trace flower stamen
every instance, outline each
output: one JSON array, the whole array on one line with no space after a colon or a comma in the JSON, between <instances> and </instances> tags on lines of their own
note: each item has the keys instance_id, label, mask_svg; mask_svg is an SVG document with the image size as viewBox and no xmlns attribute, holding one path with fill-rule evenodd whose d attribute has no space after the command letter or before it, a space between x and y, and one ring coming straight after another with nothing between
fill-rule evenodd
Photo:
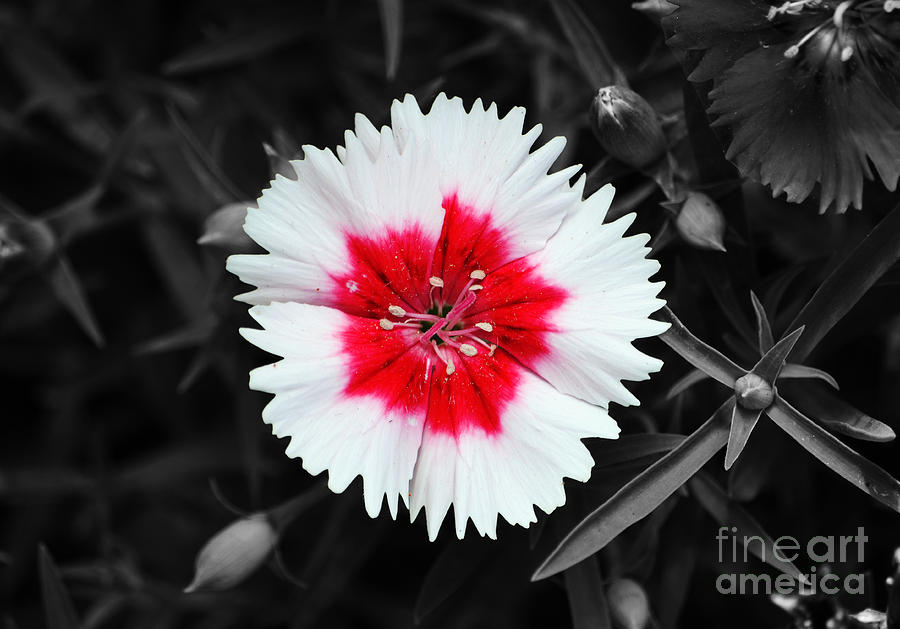
<instances>
[{"instance_id":1,"label":"flower stamen","mask_svg":"<svg viewBox=\"0 0 900 629\"><path fill-rule=\"evenodd\" d=\"M773 6L768 9L767 18L770 22L780 15L799 15L805 8L818 8L821 4L821 0L797 0L793 1L788 1L777 7Z\"/></svg>"},{"instance_id":2,"label":"flower stamen","mask_svg":"<svg viewBox=\"0 0 900 629\"><path fill-rule=\"evenodd\" d=\"M789 47L784 53L784 57L791 59L796 57L799 53L802 46L816 35L821 30L831 22L831 20L827 20L814 28L804 35L799 42Z\"/></svg>"},{"instance_id":3,"label":"flower stamen","mask_svg":"<svg viewBox=\"0 0 900 629\"><path fill-rule=\"evenodd\" d=\"M494 329L491 323L481 321L467 325L460 324L466 312L476 301L478 292L485 289L479 282L486 278L487 273L479 268L470 272L466 283L459 292L448 311L445 303L441 304L439 295L436 302L433 290L445 288L444 280L437 276L428 276L430 304L429 312L411 312L398 305L392 304L387 307L389 314L403 321L392 321L386 318L379 320L380 327L385 330L391 330L397 327L403 327L415 329L419 332L418 341L429 345L437 358L446 365L447 376L455 372L455 364L446 352L451 348L458 351L466 357L475 357L479 352L477 345L483 346L488 352L487 356L493 356L497 346L477 336L482 333L492 333Z\"/></svg>"}]
</instances>

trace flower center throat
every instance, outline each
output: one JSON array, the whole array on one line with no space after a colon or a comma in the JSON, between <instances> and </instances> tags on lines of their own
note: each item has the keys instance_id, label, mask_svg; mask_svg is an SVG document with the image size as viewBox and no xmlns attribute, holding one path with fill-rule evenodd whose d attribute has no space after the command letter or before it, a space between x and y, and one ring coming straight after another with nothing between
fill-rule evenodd
<instances>
[{"instance_id":1,"label":"flower center throat","mask_svg":"<svg viewBox=\"0 0 900 629\"><path fill-rule=\"evenodd\" d=\"M444 283L440 277L433 276L428 279L429 289L429 307L426 312L411 312L400 306L392 304L388 306L388 311L392 318L383 318L378 322L381 328L388 331L398 328L413 329L418 335L417 342L427 345L440 362L445 365L447 376L452 375L455 370L452 348L471 358L479 353L478 344L486 349L489 356L493 356L497 346L485 340L482 335L493 331L493 325L487 321L469 322L463 319L465 314L476 302L478 292L484 288L480 282L487 276L483 270L474 270L469 275L469 279L452 303L443 299ZM430 364L426 369L426 374L430 372Z\"/></svg>"}]
</instances>

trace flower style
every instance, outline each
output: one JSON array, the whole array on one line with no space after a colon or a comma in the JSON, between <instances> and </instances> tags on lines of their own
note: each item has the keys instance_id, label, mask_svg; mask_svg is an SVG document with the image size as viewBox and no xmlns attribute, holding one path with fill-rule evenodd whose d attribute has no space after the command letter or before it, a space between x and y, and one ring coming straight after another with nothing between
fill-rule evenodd
<instances>
[{"instance_id":1,"label":"flower style","mask_svg":"<svg viewBox=\"0 0 900 629\"><path fill-rule=\"evenodd\" d=\"M770 186L775 196L784 192L789 202L806 200L818 183L820 212L832 206L841 213L851 204L861 209L864 178L872 179L874 169L888 190L894 190L900 177L900 18L892 0L798 0L770 3L759 0L675 0L680 8L663 20L670 35L669 44L688 53L689 80L700 83L712 80L709 111L716 125L730 129L731 137L726 156L735 162L742 174Z\"/></svg>"},{"instance_id":2,"label":"flower style","mask_svg":"<svg viewBox=\"0 0 900 629\"><path fill-rule=\"evenodd\" d=\"M305 158L294 163L297 181L278 176L247 215L245 231L270 253L229 257L228 269L257 289L239 296L261 328L240 331L252 343L285 359L253 370L250 387L276 395L262 413L276 435L292 438L286 452L314 475L328 469L330 489L339 493L361 474L366 509L375 518L385 499L394 518L401 498L414 518L424 507L429 538L434 539L452 503L458 537L464 535L469 517L480 534L496 537L497 515L525 527L536 520L534 505L548 513L565 502L563 477L587 481L594 460L580 439L590 437L616 438L620 429L607 413L607 403L638 404L620 380L643 380L663 364L632 347L632 339L659 334L667 325L647 318L664 303L656 297L662 285L649 282L659 263L645 258L647 235L622 237L634 215L602 224L614 190L609 186L582 201L584 176L573 187L569 181L578 166L546 174L565 144L558 137L531 153L540 125L523 134L524 109L516 108L500 120L494 103L486 110L479 99L468 112L459 99L440 95L425 116L412 96L393 103L390 127L378 130L361 114L337 153L304 146Z\"/></svg>"}]
</instances>

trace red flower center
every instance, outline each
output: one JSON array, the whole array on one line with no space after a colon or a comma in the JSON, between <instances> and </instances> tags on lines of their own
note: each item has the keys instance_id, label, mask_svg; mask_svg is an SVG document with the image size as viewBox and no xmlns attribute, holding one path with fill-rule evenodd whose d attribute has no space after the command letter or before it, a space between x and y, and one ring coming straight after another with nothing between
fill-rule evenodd
<instances>
[{"instance_id":1,"label":"red flower center","mask_svg":"<svg viewBox=\"0 0 900 629\"><path fill-rule=\"evenodd\" d=\"M352 318L341 334L348 372L346 396L376 396L390 412L413 418L425 416L428 430L456 435L475 428L492 435L500 432L503 409L516 397L522 371L550 353L544 336L553 329L552 314L565 302L567 292L544 279L526 258L510 261L508 236L493 224L489 213L479 213L464 205L454 195L444 199L445 219L437 243L416 226L378 236L345 235L350 261L348 273L334 277L334 306L347 313L367 318L364 323Z\"/></svg>"}]
</instances>

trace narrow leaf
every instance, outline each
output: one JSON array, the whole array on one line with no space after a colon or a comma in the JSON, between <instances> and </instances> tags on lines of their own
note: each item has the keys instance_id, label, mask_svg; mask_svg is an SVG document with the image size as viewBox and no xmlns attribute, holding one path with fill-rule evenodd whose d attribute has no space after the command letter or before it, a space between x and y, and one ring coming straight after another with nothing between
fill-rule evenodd
<instances>
[{"instance_id":1,"label":"narrow leaf","mask_svg":"<svg viewBox=\"0 0 900 629\"><path fill-rule=\"evenodd\" d=\"M205 301L209 286L209 281L198 259L198 250L182 230L180 230L173 220L163 216L155 216L143 222L140 227L143 238L152 260L174 305L185 319L193 321L208 319L209 315Z\"/></svg>"},{"instance_id":2,"label":"narrow leaf","mask_svg":"<svg viewBox=\"0 0 900 629\"><path fill-rule=\"evenodd\" d=\"M486 547L480 540L467 540L457 541L453 540L443 550L426 574L414 608L414 620L417 625L427 616L436 609L462 586L476 571L486 558Z\"/></svg>"},{"instance_id":3,"label":"narrow leaf","mask_svg":"<svg viewBox=\"0 0 900 629\"><path fill-rule=\"evenodd\" d=\"M829 389L817 383L804 383L803 386L791 386L789 390L790 396L805 413L835 432L862 440L878 442L890 442L897 436L891 427L871 417L844 401Z\"/></svg>"},{"instance_id":4,"label":"narrow leaf","mask_svg":"<svg viewBox=\"0 0 900 629\"><path fill-rule=\"evenodd\" d=\"M44 614L47 629L78 629L80 624L72 601L68 591L61 578L59 570L45 546L40 543L38 553L38 558Z\"/></svg>"},{"instance_id":5,"label":"narrow leaf","mask_svg":"<svg viewBox=\"0 0 900 629\"><path fill-rule=\"evenodd\" d=\"M734 386L735 381L746 372L717 350L695 337L680 321L666 305L660 312L663 320L671 324L668 330L658 337L688 362L711 377L730 388Z\"/></svg>"},{"instance_id":6,"label":"narrow leaf","mask_svg":"<svg viewBox=\"0 0 900 629\"><path fill-rule=\"evenodd\" d=\"M217 323L216 319L211 316L188 325L168 332L138 344L134 349L135 355L153 354L162 353L200 346L210 338Z\"/></svg>"},{"instance_id":7,"label":"narrow leaf","mask_svg":"<svg viewBox=\"0 0 900 629\"><path fill-rule=\"evenodd\" d=\"M173 127L182 140L182 147L188 159L192 158L203 170L203 175L221 189L218 193L222 199L234 202L239 201L246 196L235 185L222 170L208 151L175 107L171 105L166 108Z\"/></svg>"},{"instance_id":8,"label":"narrow leaf","mask_svg":"<svg viewBox=\"0 0 900 629\"><path fill-rule=\"evenodd\" d=\"M757 339L752 324L748 318L737 296L734 286L734 279L725 264L704 264L702 260L695 258L696 266L709 287L711 293L722 312L737 332L739 336L750 347L755 347ZM736 235L733 230L730 235Z\"/></svg>"},{"instance_id":9,"label":"narrow leaf","mask_svg":"<svg viewBox=\"0 0 900 629\"><path fill-rule=\"evenodd\" d=\"M807 331L803 338L795 347L791 357L793 362L802 363L825 335L859 300L868 290L900 257L900 239L896 238L900 230L900 204L890 212L825 280L787 328L792 329L805 324Z\"/></svg>"},{"instance_id":10,"label":"narrow leaf","mask_svg":"<svg viewBox=\"0 0 900 629\"><path fill-rule=\"evenodd\" d=\"M244 29L238 32L230 33L213 40L202 43L180 54L165 64L163 71L171 76L225 67L262 57L280 48L301 37L304 33L293 22L278 21Z\"/></svg>"},{"instance_id":11,"label":"narrow leaf","mask_svg":"<svg viewBox=\"0 0 900 629\"><path fill-rule=\"evenodd\" d=\"M694 501L682 501L677 509L673 513L671 524L662 531L662 537L651 578L653 580L650 590L658 623L655 629L676 629L686 602L688 592L694 580L698 551L706 542L705 538L701 543L699 522L702 515L701 509Z\"/></svg>"},{"instance_id":12,"label":"narrow leaf","mask_svg":"<svg viewBox=\"0 0 900 629\"><path fill-rule=\"evenodd\" d=\"M802 334L805 328L801 327L783 338L768 351L758 362L753 368L750 373L758 376L766 382L770 384L774 384L778 377L785 363L786 359Z\"/></svg>"},{"instance_id":13,"label":"narrow leaf","mask_svg":"<svg viewBox=\"0 0 900 629\"><path fill-rule=\"evenodd\" d=\"M177 393L183 394L190 390L198 380L213 364L213 353L210 345L205 345L198 350L194 355L185 371L181 376L176 386Z\"/></svg>"},{"instance_id":14,"label":"narrow leaf","mask_svg":"<svg viewBox=\"0 0 900 629\"><path fill-rule=\"evenodd\" d=\"M761 355L767 352L774 346L774 338L767 315L763 306L753 291L750 294L757 322L758 341L758 345Z\"/></svg>"},{"instance_id":15,"label":"narrow leaf","mask_svg":"<svg viewBox=\"0 0 900 629\"><path fill-rule=\"evenodd\" d=\"M595 558L591 557L565 570L564 576L565 584L574 629L608 629L612 626L600 571Z\"/></svg>"},{"instance_id":16,"label":"narrow leaf","mask_svg":"<svg viewBox=\"0 0 900 629\"><path fill-rule=\"evenodd\" d=\"M400 54L402 42L403 6L402 0L378 0L379 9L385 48L385 55L386 75L387 79L392 81L396 75L400 59Z\"/></svg>"},{"instance_id":17,"label":"narrow leaf","mask_svg":"<svg viewBox=\"0 0 900 629\"><path fill-rule=\"evenodd\" d=\"M828 373L822 370L802 365L791 363L786 363L783 368L779 377L783 379L785 378L792 379L819 379L825 381L835 389L839 390L839 386L836 380Z\"/></svg>"},{"instance_id":18,"label":"narrow leaf","mask_svg":"<svg viewBox=\"0 0 900 629\"><path fill-rule=\"evenodd\" d=\"M731 500L739 502L749 502L757 498L769 479L770 471L773 461L778 459L781 449L790 445L787 440L781 439L779 434L775 440L769 439L765 436L760 436L752 443L748 443L741 456L732 467L728 475L728 481L727 492ZM757 432L775 431L779 430L769 422L763 422L756 427Z\"/></svg>"},{"instance_id":19,"label":"narrow leaf","mask_svg":"<svg viewBox=\"0 0 900 629\"><path fill-rule=\"evenodd\" d=\"M666 395L666 399L669 400L677 396L694 385L708 378L707 374L700 370L695 368L690 371L677 381L669 390Z\"/></svg>"},{"instance_id":20,"label":"narrow leaf","mask_svg":"<svg viewBox=\"0 0 900 629\"><path fill-rule=\"evenodd\" d=\"M636 460L649 456L670 451L682 443L686 439L683 435L663 433L653 433L651 434L643 434L625 435L615 440L598 440L597 443L591 444L591 452L598 467L606 467Z\"/></svg>"},{"instance_id":21,"label":"narrow leaf","mask_svg":"<svg viewBox=\"0 0 900 629\"><path fill-rule=\"evenodd\" d=\"M769 417L802 446L832 470L882 503L894 510L900 512L900 483L884 470L850 448L801 413L780 397L776 397L774 404L765 410Z\"/></svg>"},{"instance_id":22,"label":"narrow leaf","mask_svg":"<svg viewBox=\"0 0 900 629\"><path fill-rule=\"evenodd\" d=\"M55 295L74 317L82 329L98 347L102 347L106 344L96 319L88 302L83 288L80 281L66 258L61 256L53 266L48 270L50 284Z\"/></svg>"},{"instance_id":23,"label":"narrow leaf","mask_svg":"<svg viewBox=\"0 0 900 629\"><path fill-rule=\"evenodd\" d=\"M746 408L740 404L735 403L725 458L725 469L729 470L740 455L746 445L750 435L757 423L761 414L761 410L752 410Z\"/></svg>"},{"instance_id":24,"label":"narrow leaf","mask_svg":"<svg viewBox=\"0 0 900 629\"><path fill-rule=\"evenodd\" d=\"M774 314L780 310L781 301L786 291L794 280L803 272L805 267L801 265L797 265L789 268L785 271L781 272L769 285L766 289L763 297L763 301L766 311Z\"/></svg>"},{"instance_id":25,"label":"narrow leaf","mask_svg":"<svg viewBox=\"0 0 900 629\"><path fill-rule=\"evenodd\" d=\"M728 422L734 400L730 397L708 420L677 447L627 484L608 500L578 524L546 559L532 576L532 580L539 580L553 575L572 566L600 550L627 528L648 515L692 476L717 452L727 443Z\"/></svg>"},{"instance_id":26,"label":"narrow leaf","mask_svg":"<svg viewBox=\"0 0 900 629\"><path fill-rule=\"evenodd\" d=\"M325 497L330 495L326 485L322 483L318 483L294 497L269 510L267 514L274 527L280 532L286 528L302 513Z\"/></svg>"},{"instance_id":27,"label":"narrow leaf","mask_svg":"<svg viewBox=\"0 0 900 629\"><path fill-rule=\"evenodd\" d=\"M623 72L613 60L599 34L582 11L573 0L554 0L550 4L561 27L575 54L578 65L593 89L615 84L624 86L628 84Z\"/></svg>"},{"instance_id":28,"label":"narrow leaf","mask_svg":"<svg viewBox=\"0 0 900 629\"><path fill-rule=\"evenodd\" d=\"M807 582L806 576L790 561L782 561L776 556L773 540L756 520L740 505L731 501L722 488L701 471L689 482L693 494L704 508L724 527L736 527L735 537L745 540L747 549L762 560L784 573L789 575L801 582ZM757 538L760 543L751 543L755 540L749 538Z\"/></svg>"},{"instance_id":29,"label":"narrow leaf","mask_svg":"<svg viewBox=\"0 0 900 629\"><path fill-rule=\"evenodd\" d=\"M891 584L888 596L887 613L887 629L897 629L900 625L900 549L895 549L892 562Z\"/></svg>"}]
</instances>

